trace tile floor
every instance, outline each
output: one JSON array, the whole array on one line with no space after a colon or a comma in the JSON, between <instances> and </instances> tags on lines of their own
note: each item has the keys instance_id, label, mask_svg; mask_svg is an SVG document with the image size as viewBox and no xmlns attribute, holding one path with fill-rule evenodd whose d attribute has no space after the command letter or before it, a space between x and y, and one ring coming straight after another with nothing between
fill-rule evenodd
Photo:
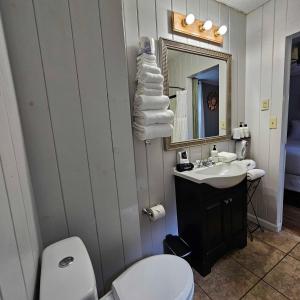
<instances>
[{"instance_id":1,"label":"tile floor","mask_svg":"<svg viewBox=\"0 0 300 300\"><path fill-rule=\"evenodd\" d=\"M281 233L276 233L268 231L255 233L253 243L248 239L248 245L244 249L234 251L218 261L213 267L211 273L204 278L194 270L195 288L194 300L233 300L237 299L254 300L280 300L285 299L300 300L300 235L285 228Z\"/></svg>"}]
</instances>

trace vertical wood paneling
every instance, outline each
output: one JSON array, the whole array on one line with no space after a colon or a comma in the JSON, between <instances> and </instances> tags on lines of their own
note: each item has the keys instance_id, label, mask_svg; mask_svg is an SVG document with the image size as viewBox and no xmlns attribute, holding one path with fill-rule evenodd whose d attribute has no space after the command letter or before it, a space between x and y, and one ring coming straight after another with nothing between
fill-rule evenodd
<instances>
[{"instance_id":1,"label":"vertical wood paneling","mask_svg":"<svg viewBox=\"0 0 300 300\"><path fill-rule=\"evenodd\" d=\"M247 49L246 66L246 79L248 83L246 87L246 120L249 125L251 129L251 134L254 141L259 139L259 111L258 111L260 96L260 87L261 81L260 77L261 51L262 27L262 7L249 14L247 18L247 38L246 45ZM251 143L251 156L256 159L259 151L257 143Z\"/></svg>"},{"instance_id":2,"label":"vertical wood paneling","mask_svg":"<svg viewBox=\"0 0 300 300\"><path fill-rule=\"evenodd\" d=\"M246 64L246 18L244 14L238 12L237 21L238 34L236 36L232 35L231 36L231 41L235 40L239 41L238 52L238 87L237 85L238 93L238 99L237 104L238 120L244 120L245 122L245 86Z\"/></svg>"},{"instance_id":3,"label":"vertical wood paneling","mask_svg":"<svg viewBox=\"0 0 300 300\"><path fill-rule=\"evenodd\" d=\"M285 60L286 23L288 19L293 16L286 16L287 8L292 2L285 0L276 0L275 9L274 41L272 87L272 100L270 110L271 115L277 116L278 128L275 130L270 130L269 163L270 184L269 186L272 201L269 202L268 209L268 220L273 223L279 223L279 218L281 214L280 208L283 190L282 171L284 171L282 166L281 155L285 146L281 142L282 131L281 133L283 106L283 95ZM300 31L300 25L299 23L298 31ZM292 12L297 14L297 10Z\"/></svg>"},{"instance_id":4,"label":"vertical wood paneling","mask_svg":"<svg viewBox=\"0 0 300 300\"><path fill-rule=\"evenodd\" d=\"M130 107L128 84L128 73L126 65L126 57L122 18L122 8L120 0L114 0L110 1L99 1L103 43L106 73L108 98L109 102L111 126L116 178L118 191L121 218L124 252L125 263L130 264L141 257L141 242L139 220L139 210L137 197L133 146L132 139ZM113 24L111 21L111 16L116 16Z\"/></svg>"},{"instance_id":5,"label":"vertical wood paneling","mask_svg":"<svg viewBox=\"0 0 300 300\"><path fill-rule=\"evenodd\" d=\"M245 28L245 16L238 12L234 10L230 10L230 26L229 36L230 52L232 55L232 89L231 93L232 97L232 102L231 119L232 127L237 127L241 121L245 121L245 116L244 109L245 109L244 102L246 101L241 101L241 99L245 99L245 54L246 42L245 37L246 33Z\"/></svg>"},{"instance_id":6,"label":"vertical wood paneling","mask_svg":"<svg viewBox=\"0 0 300 300\"><path fill-rule=\"evenodd\" d=\"M27 293L23 275L23 271L20 263L18 249L14 232L14 228L10 209L8 195L7 196L6 184L4 178L2 166L2 161L0 161L0 192L1 198L0 221L0 228L1 250L0 261L1 267L0 272L1 292L0 297L4 299L31 299Z\"/></svg>"},{"instance_id":7,"label":"vertical wood paneling","mask_svg":"<svg viewBox=\"0 0 300 300\"><path fill-rule=\"evenodd\" d=\"M199 14L200 8L200 4L199 0L187 0L187 6L186 11L187 9L187 14L191 12L193 13L196 19L198 19L200 18ZM200 42L198 40L194 39L188 39L188 43L192 45L199 46L200 46Z\"/></svg>"},{"instance_id":8,"label":"vertical wood paneling","mask_svg":"<svg viewBox=\"0 0 300 300\"><path fill-rule=\"evenodd\" d=\"M34 200L31 188L30 176L28 171L27 162L20 121L8 57L2 24L0 19L0 88L1 92L0 99L0 170L1 218L1 230L0 232L2 245L0 255L1 265L0 278L2 294L6 299L33 299L35 295L38 270L38 265L40 250L40 240L38 226L36 218Z\"/></svg>"},{"instance_id":9,"label":"vertical wood paneling","mask_svg":"<svg viewBox=\"0 0 300 300\"><path fill-rule=\"evenodd\" d=\"M152 252L152 245L151 226L149 221L142 213L142 209L149 206L148 180L147 171L147 160L145 144L144 142L140 141L134 136L134 145L135 165L137 185L137 194L139 205L139 210L142 250L144 256L150 255ZM123 8L126 43L127 62L128 66L129 88L131 98L131 102L133 102L135 92L136 62L137 51L139 35L139 26L137 12L137 4L136 0L132 0L128 1L123 1Z\"/></svg>"},{"instance_id":10,"label":"vertical wood paneling","mask_svg":"<svg viewBox=\"0 0 300 300\"><path fill-rule=\"evenodd\" d=\"M157 31L158 37L163 37L168 39L172 39L172 36L169 19L170 19L172 7L172 0L156 0L156 13L157 27Z\"/></svg>"},{"instance_id":11,"label":"vertical wood paneling","mask_svg":"<svg viewBox=\"0 0 300 300\"><path fill-rule=\"evenodd\" d=\"M282 6L275 9L279 9L282 8L284 12L286 12L287 17L285 21L286 27L284 35L287 36L294 34L299 32L300 26L299 14L300 6L300 2L297 0L285 0L281 1L284 3L280 4L278 2L278 5L283 5ZM282 17L284 17L283 14Z\"/></svg>"},{"instance_id":12,"label":"vertical wood paneling","mask_svg":"<svg viewBox=\"0 0 300 300\"><path fill-rule=\"evenodd\" d=\"M273 53L273 42L274 20L274 16L275 2L271 1L262 7L263 11L262 36L261 65L261 78L263 81L261 85L260 92L260 101L263 99L271 99L272 89L272 73L273 69L272 65ZM260 122L259 120L260 127L259 132L260 132L258 141L260 150L259 157L257 157L257 162L260 168L268 171L269 165L268 157L269 155L269 151L267 151L269 143L269 126L270 110L260 111ZM258 192L259 205L257 206L259 216L264 219L267 217L267 210L268 202L270 198L267 193L263 194L263 188L262 185ZM271 174L267 174L263 181L263 186L269 186L268 185L268 179Z\"/></svg>"},{"instance_id":13,"label":"vertical wood paneling","mask_svg":"<svg viewBox=\"0 0 300 300\"><path fill-rule=\"evenodd\" d=\"M70 9L74 40L74 44L77 67L79 87L80 91L89 165L95 209L95 214L100 242L102 271L104 281L108 283L124 266L124 258L118 199L114 166L114 162L109 115L103 52L102 38L100 24L98 0L84 2L80 0L70 1Z\"/></svg>"},{"instance_id":14,"label":"vertical wood paneling","mask_svg":"<svg viewBox=\"0 0 300 300\"><path fill-rule=\"evenodd\" d=\"M107 289L111 280L127 265L141 257L141 248L139 216L134 167L133 147L131 137L130 109L128 93L128 82L120 0L106 2L94 0L87 3L80 1L27 1L3 0L0 4L5 16L6 32L9 36L9 44L19 104L21 110L27 149L30 154L30 168L33 175L34 192L37 198L43 238L45 245L71 235L78 235L84 240L92 259L96 274L99 292L103 292L103 280ZM137 31L137 10L135 6L135 16L132 20L132 34L128 35L129 41ZM117 21L111 27L111 16L115 16ZM20 171L26 166L20 165ZM136 45L130 49L136 50Z\"/></svg>"},{"instance_id":15,"label":"vertical wood paneling","mask_svg":"<svg viewBox=\"0 0 300 300\"><path fill-rule=\"evenodd\" d=\"M58 161L60 170L62 188L66 210L69 229L71 235L79 235L83 240L89 249L95 269L98 287L101 291L103 285L102 276L100 268L100 258L98 238L96 229L95 218L88 165L85 139L82 118L82 112L78 88L77 76L75 64L72 33L71 28L68 3L66 0L62 1L46 1L35 1L35 10L37 18L37 24L43 63L47 90L49 99L49 106L53 125L53 129L57 152Z\"/></svg>"},{"instance_id":16,"label":"vertical wood paneling","mask_svg":"<svg viewBox=\"0 0 300 300\"><path fill-rule=\"evenodd\" d=\"M187 9L186 0L172 0L172 7L173 11L179 12L180 13L185 14L187 13ZM173 39L176 41L184 43L188 43L187 42L188 39L185 37L174 33L173 35Z\"/></svg>"},{"instance_id":17,"label":"vertical wood paneling","mask_svg":"<svg viewBox=\"0 0 300 300\"><path fill-rule=\"evenodd\" d=\"M151 141L151 143L146 145L147 170L148 180L149 204L150 207L160 203L164 204L164 190L163 167L162 144L161 139L156 139ZM140 37L145 36L149 36L154 37L157 41L157 33L156 12L155 8L156 4L155 0L138 0L138 13L139 26L140 32L139 30ZM161 219L151 225L152 247L152 253L155 254L162 253L162 241L165 236L165 220Z\"/></svg>"},{"instance_id":18,"label":"vertical wood paneling","mask_svg":"<svg viewBox=\"0 0 300 300\"><path fill-rule=\"evenodd\" d=\"M165 225L165 234L178 234L177 227L177 217L176 208L174 179L173 172L173 168L176 163L176 151L164 151L162 146L161 146L163 158L163 181L164 189L163 193L164 197L164 205L166 210ZM164 7L159 7L161 11L160 13L157 13L157 28L158 38L160 37L172 39L173 35L166 31L166 24L169 26L170 24L170 16L168 16L168 12L172 10L172 2L169 0L165 0L163 1L157 0L156 3L164 2L165 3ZM159 22L160 17L161 13L165 17L164 21L165 23ZM158 11L158 5L156 10ZM192 1L193 3L196 1Z\"/></svg>"},{"instance_id":19,"label":"vertical wood paneling","mask_svg":"<svg viewBox=\"0 0 300 300\"><path fill-rule=\"evenodd\" d=\"M251 83L246 86L246 121L248 125L251 129L251 136L253 141L254 141L251 145L250 151L251 151L250 155L253 159L257 160L260 151L259 147L259 143L254 142L259 140L260 116L259 112L260 102L261 72L261 54L262 32L262 7L249 14L247 18L247 37L246 46L247 50L246 65L246 78L247 82ZM257 199L258 194L256 194L253 203L257 212Z\"/></svg>"},{"instance_id":20,"label":"vertical wood paneling","mask_svg":"<svg viewBox=\"0 0 300 300\"><path fill-rule=\"evenodd\" d=\"M31 244L30 234L23 196L20 183L17 164L15 154L8 118L5 107L4 100L2 100L0 104L0 121L1 125L0 138L1 141L0 146L0 150L2 162L4 178L6 182L7 193L9 200L16 238L24 279L27 290L28 296L32 295L32 291L28 289L33 287L31 283L36 281L32 277L36 272L35 267L37 266L33 256ZM1 86L3 85L3 78L1 78L2 83Z\"/></svg>"},{"instance_id":21,"label":"vertical wood paneling","mask_svg":"<svg viewBox=\"0 0 300 300\"><path fill-rule=\"evenodd\" d=\"M2 0L0 4L9 53L11 60L11 64L22 123L32 180L37 206L44 245L48 244L68 236L68 231L60 183L60 177L57 163L56 152L52 130L51 120L48 107L46 91L45 87L35 19L32 2L27 1L9 0Z\"/></svg>"},{"instance_id":22,"label":"vertical wood paneling","mask_svg":"<svg viewBox=\"0 0 300 300\"><path fill-rule=\"evenodd\" d=\"M220 4L219 8L220 10L220 21L219 25L226 25L228 29L228 33L231 32L230 24L229 19L229 15L230 9L226 5ZM229 52L229 46L230 48L229 39L230 38L229 34L224 34L226 35L222 37L224 38L223 49L225 52ZM245 31L244 34L245 36Z\"/></svg>"},{"instance_id":23,"label":"vertical wood paneling","mask_svg":"<svg viewBox=\"0 0 300 300\"><path fill-rule=\"evenodd\" d=\"M300 25L298 16L299 6L299 2L292 0L275 0L270 1L247 16L247 41L251 42L255 36L256 44L251 43L247 43L246 86L246 117L250 118L253 125L250 126L252 134L251 144L251 148L254 148L253 156L258 162L260 167L266 169L267 174L263 181L261 196L257 204L259 216L275 226L278 231L281 227L282 199L284 176L284 154L285 152L283 138L287 132L282 132L282 128L286 128L285 124L282 124L283 109L285 100L283 95L285 64L285 50L286 36L294 33L300 31ZM253 94L253 80L259 76L261 82L260 89L260 93L258 101L266 98L270 98L270 111L260 111L259 102L254 107L252 103L258 96ZM262 16L257 19L257 23L261 19L262 27L259 36L251 24L255 23L254 15L260 15L262 11ZM276 116L278 121L278 128L269 130L269 116ZM262 53L253 56L253 52ZM256 66L255 70L252 66Z\"/></svg>"}]
</instances>

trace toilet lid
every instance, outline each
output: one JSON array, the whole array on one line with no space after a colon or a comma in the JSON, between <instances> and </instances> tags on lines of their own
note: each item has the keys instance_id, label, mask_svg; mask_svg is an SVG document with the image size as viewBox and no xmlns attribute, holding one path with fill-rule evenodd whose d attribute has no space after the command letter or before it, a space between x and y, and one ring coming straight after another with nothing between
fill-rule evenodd
<instances>
[{"instance_id":1,"label":"toilet lid","mask_svg":"<svg viewBox=\"0 0 300 300\"><path fill-rule=\"evenodd\" d=\"M112 284L112 289L115 299L122 300L154 300L184 300L189 299L194 287L192 269L186 261L178 257L171 255L157 255L142 260L136 263L115 280Z\"/></svg>"}]
</instances>

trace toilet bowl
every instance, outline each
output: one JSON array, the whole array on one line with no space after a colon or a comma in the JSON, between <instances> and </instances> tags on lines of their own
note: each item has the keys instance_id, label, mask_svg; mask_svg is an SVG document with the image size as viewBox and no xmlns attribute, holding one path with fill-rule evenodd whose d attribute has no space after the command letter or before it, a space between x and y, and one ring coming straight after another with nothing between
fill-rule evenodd
<instances>
[{"instance_id":1,"label":"toilet bowl","mask_svg":"<svg viewBox=\"0 0 300 300\"><path fill-rule=\"evenodd\" d=\"M194 292L194 285L192 269L186 261L178 257L171 255L156 255L141 260L133 265L125 271L117 278L113 281L111 290L99 300L192 300ZM77 237L71 237L48 246L43 252L42 261L40 287L40 300L72 300L98 300L96 284L94 271L87 251L81 239Z\"/></svg>"}]
</instances>

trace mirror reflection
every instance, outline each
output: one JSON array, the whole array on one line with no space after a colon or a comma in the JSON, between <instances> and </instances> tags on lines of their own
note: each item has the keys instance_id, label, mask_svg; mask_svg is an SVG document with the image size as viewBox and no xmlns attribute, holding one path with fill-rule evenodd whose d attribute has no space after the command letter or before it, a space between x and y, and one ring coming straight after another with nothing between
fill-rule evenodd
<instances>
[{"instance_id":1,"label":"mirror reflection","mask_svg":"<svg viewBox=\"0 0 300 300\"><path fill-rule=\"evenodd\" d=\"M227 62L224 60L176 50L168 49L167 52L168 78L170 105L170 109L173 110L175 116L174 121L174 127L171 142L174 143L197 139L203 139L209 137L222 136L226 135L226 128L227 120L226 116L227 110Z\"/></svg>"}]
</instances>

